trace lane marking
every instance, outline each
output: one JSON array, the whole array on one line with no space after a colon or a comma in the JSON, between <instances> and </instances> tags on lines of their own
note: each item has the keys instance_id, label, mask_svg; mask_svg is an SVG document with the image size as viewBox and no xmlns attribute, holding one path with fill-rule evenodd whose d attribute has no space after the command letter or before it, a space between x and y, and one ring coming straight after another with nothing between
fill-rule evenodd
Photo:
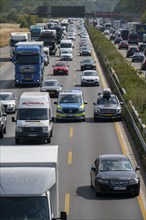
<instances>
[{"instance_id":1,"label":"lane marking","mask_svg":"<svg viewBox=\"0 0 146 220\"><path fill-rule=\"evenodd\" d=\"M72 151L68 152L68 165L71 165L72 163L72 152L70 152Z\"/></svg>"},{"instance_id":2,"label":"lane marking","mask_svg":"<svg viewBox=\"0 0 146 220\"><path fill-rule=\"evenodd\" d=\"M69 215L70 203L70 194L65 194L65 206L64 211L65 211L67 215Z\"/></svg>"},{"instance_id":3,"label":"lane marking","mask_svg":"<svg viewBox=\"0 0 146 220\"><path fill-rule=\"evenodd\" d=\"M73 136L73 127L70 127L70 138L74 137Z\"/></svg>"},{"instance_id":4,"label":"lane marking","mask_svg":"<svg viewBox=\"0 0 146 220\"><path fill-rule=\"evenodd\" d=\"M126 147L126 143L124 143L124 138L122 134L123 134L123 133L120 128L120 124L119 122L115 122L114 125L115 125L116 133L117 133L121 148L124 155L128 155L127 149ZM95 52L93 49L92 53L93 57L97 63L96 65L97 71L98 71L101 82L101 84L103 88L108 87L108 85L102 72L102 69L100 67L100 63L99 63ZM143 192L141 193L140 194L137 198L139 204L143 217L144 220L146 220L146 207L145 196L145 192L141 191Z\"/></svg>"},{"instance_id":5,"label":"lane marking","mask_svg":"<svg viewBox=\"0 0 146 220\"><path fill-rule=\"evenodd\" d=\"M128 156L129 153L128 152L125 146L127 145L124 143L124 136L123 138L122 133L123 133L120 128L120 124L117 122L115 122L114 125L115 125L116 133L117 133L121 148L122 148L122 151L124 155ZM145 199L145 195L144 197L145 193L141 190L143 189L141 188L140 192L141 191L139 196L137 198L139 204L143 217L144 220L146 220L146 208Z\"/></svg>"}]
</instances>

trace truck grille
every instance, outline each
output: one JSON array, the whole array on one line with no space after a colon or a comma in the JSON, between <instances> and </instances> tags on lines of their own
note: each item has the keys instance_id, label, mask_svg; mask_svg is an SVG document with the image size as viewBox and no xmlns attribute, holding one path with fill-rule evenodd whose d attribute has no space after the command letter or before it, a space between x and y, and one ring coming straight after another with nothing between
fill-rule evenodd
<instances>
[{"instance_id":1,"label":"truck grille","mask_svg":"<svg viewBox=\"0 0 146 220\"><path fill-rule=\"evenodd\" d=\"M35 132L37 133L42 131L42 127L23 127L23 132L30 133L34 133L32 132L36 133Z\"/></svg>"}]
</instances>

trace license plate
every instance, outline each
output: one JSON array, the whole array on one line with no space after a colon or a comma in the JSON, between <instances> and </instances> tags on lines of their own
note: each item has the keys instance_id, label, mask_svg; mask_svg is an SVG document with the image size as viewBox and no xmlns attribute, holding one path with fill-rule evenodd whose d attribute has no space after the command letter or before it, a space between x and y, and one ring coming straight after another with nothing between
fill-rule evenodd
<instances>
[{"instance_id":1,"label":"license plate","mask_svg":"<svg viewBox=\"0 0 146 220\"><path fill-rule=\"evenodd\" d=\"M36 137L38 135L36 134L28 134L28 136L32 137Z\"/></svg>"},{"instance_id":2,"label":"license plate","mask_svg":"<svg viewBox=\"0 0 146 220\"><path fill-rule=\"evenodd\" d=\"M117 186L113 187L113 190L118 190L116 191L121 190L126 190L126 186Z\"/></svg>"},{"instance_id":3,"label":"license plate","mask_svg":"<svg viewBox=\"0 0 146 220\"><path fill-rule=\"evenodd\" d=\"M112 116L112 114L105 114L105 116Z\"/></svg>"}]
</instances>

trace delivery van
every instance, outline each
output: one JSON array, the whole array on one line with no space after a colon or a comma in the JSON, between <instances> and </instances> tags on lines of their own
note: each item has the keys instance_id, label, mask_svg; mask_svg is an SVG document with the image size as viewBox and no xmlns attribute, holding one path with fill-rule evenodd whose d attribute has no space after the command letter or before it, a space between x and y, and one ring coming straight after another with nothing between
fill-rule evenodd
<instances>
[{"instance_id":1,"label":"delivery van","mask_svg":"<svg viewBox=\"0 0 146 220\"><path fill-rule=\"evenodd\" d=\"M44 141L50 144L53 131L53 115L52 111L50 98L49 93L45 92L25 92L21 95L18 106L16 120L13 116L12 119L13 123L14 121L16 122L15 135L15 141L17 145L21 140L27 140L36 139Z\"/></svg>"}]
</instances>

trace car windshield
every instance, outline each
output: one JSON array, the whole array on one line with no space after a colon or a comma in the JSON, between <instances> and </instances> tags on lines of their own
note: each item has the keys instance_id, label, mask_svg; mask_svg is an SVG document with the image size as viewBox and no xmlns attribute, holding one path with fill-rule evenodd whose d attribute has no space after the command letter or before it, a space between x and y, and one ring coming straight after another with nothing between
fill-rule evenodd
<instances>
[{"instance_id":1,"label":"car windshield","mask_svg":"<svg viewBox=\"0 0 146 220\"><path fill-rule=\"evenodd\" d=\"M11 220L9 219L18 220L26 219L33 220L39 220L44 219L50 220L49 214L48 210L52 207L47 207L49 206L47 197L43 196L41 197L8 197L0 197L0 219L3 220Z\"/></svg>"},{"instance_id":2,"label":"car windshield","mask_svg":"<svg viewBox=\"0 0 146 220\"><path fill-rule=\"evenodd\" d=\"M49 113L47 109L45 108L41 109L43 108L39 109L41 108L36 109L38 108L33 109L35 108L20 108L22 109L18 109L17 116L17 120L48 120L49 116Z\"/></svg>"},{"instance_id":3,"label":"car windshield","mask_svg":"<svg viewBox=\"0 0 146 220\"><path fill-rule=\"evenodd\" d=\"M97 76L97 73L95 72L85 72L84 71L83 76Z\"/></svg>"},{"instance_id":4,"label":"car windshield","mask_svg":"<svg viewBox=\"0 0 146 220\"><path fill-rule=\"evenodd\" d=\"M0 100L14 100L13 95L9 94L0 94Z\"/></svg>"},{"instance_id":5,"label":"car windshield","mask_svg":"<svg viewBox=\"0 0 146 220\"><path fill-rule=\"evenodd\" d=\"M93 62L93 60L85 60L82 62L86 64L87 63L92 64Z\"/></svg>"},{"instance_id":6,"label":"car windshield","mask_svg":"<svg viewBox=\"0 0 146 220\"><path fill-rule=\"evenodd\" d=\"M65 64L63 63L56 63L55 66L65 66Z\"/></svg>"},{"instance_id":7,"label":"car windshield","mask_svg":"<svg viewBox=\"0 0 146 220\"><path fill-rule=\"evenodd\" d=\"M44 86L57 86L58 84L58 82L56 81L45 81L44 84Z\"/></svg>"},{"instance_id":8,"label":"car windshield","mask_svg":"<svg viewBox=\"0 0 146 220\"><path fill-rule=\"evenodd\" d=\"M125 159L123 159L119 158L121 159L109 159L101 160L99 167L99 170L102 171L133 171L133 168L129 160Z\"/></svg>"},{"instance_id":9,"label":"car windshield","mask_svg":"<svg viewBox=\"0 0 146 220\"><path fill-rule=\"evenodd\" d=\"M115 96L111 96L107 98L105 97L99 97L97 100L97 105L101 105L110 104L118 104L118 102Z\"/></svg>"},{"instance_id":10,"label":"car windshield","mask_svg":"<svg viewBox=\"0 0 146 220\"><path fill-rule=\"evenodd\" d=\"M67 94L69 95L62 95L61 94L59 103L82 103L82 100L81 95L75 94L77 95L71 94Z\"/></svg>"}]
</instances>

